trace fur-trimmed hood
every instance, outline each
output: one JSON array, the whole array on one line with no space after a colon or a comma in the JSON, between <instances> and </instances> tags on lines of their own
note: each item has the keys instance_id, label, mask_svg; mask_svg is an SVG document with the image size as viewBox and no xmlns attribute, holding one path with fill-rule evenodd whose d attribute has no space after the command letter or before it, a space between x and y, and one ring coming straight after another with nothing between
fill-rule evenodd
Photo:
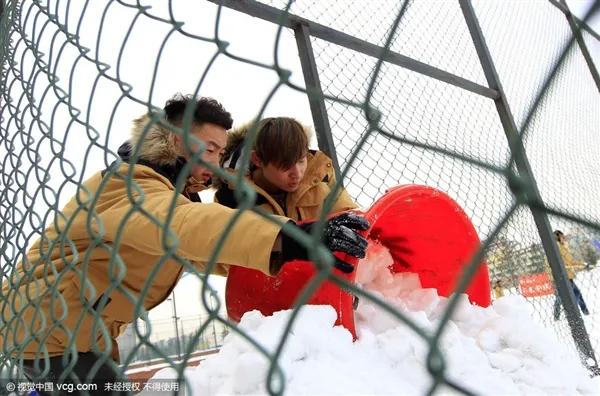
<instances>
[{"instance_id":1,"label":"fur-trimmed hood","mask_svg":"<svg viewBox=\"0 0 600 396\"><path fill-rule=\"evenodd\" d=\"M160 167L169 167L176 166L178 160L185 160L179 153L177 149L172 135L168 129L164 128L156 122L152 123L147 132L144 134L146 128L152 121L152 114L146 114L133 121L133 127L131 131L130 145L132 154L139 148L139 158Z\"/></svg>"},{"instance_id":2,"label":"fur-trimmed hood","mask_svg":"<svg viewBox=\"0 0 600 396\"><path fill-rule=\"evenodd\" d=\"M250 131L253 125L254 121L251 121L231 130L228 135L227 145L222 158L221 165L224 169L232 173L239 171L241 166L240 161L244 147L244 141L247 135ZM301 123L301 124L309 142L310 142L313 136L313 131L311 127ZM213 188L218 189L223 186L224 180L215 177L211 184ZM247 168L244 173L249 174L249 170Z\"/></svg>"},{"instance_id":3,"label":"fur-trimmed hood","mask_svg":"<svg viewBox=\"0 0 600 396\"><path fill-rule=\"evenodd\" d=\"M117 153L123 162L131 164L134 153L139 150L136 163L142 165L149 167L162 176L167 178L175 188L177 180L187 161L184 157L179 154L173 136L168 129L164 128L156 122L152 122L152 114L146 114L133 121L130 139L121 145ZM187 198L200 203L200 199L197 193L208 188L210 181L207 183L200 182L188 174L187 181L182 192ZM103 177L109 169L107 169L102 172ZM116 165L116 162L110 166Z\"/></svg>"}]
</instances>

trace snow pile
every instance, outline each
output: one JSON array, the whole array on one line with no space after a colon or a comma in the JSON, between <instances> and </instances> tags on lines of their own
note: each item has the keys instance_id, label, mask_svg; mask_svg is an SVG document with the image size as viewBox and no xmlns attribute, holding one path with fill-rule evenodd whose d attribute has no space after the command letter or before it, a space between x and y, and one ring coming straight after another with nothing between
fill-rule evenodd
<instances>
[{"instance_id":1,"label":"snow pile","mask_svg":"<svg viewBox=\"0 0 600 396\"><path fill-rule=\"evenodd\" d=\"M341 327L334 327L336 313L330 306L307 306L302 309L289 334L279 362L285 376L285 395L362 395L389 394L418 395L425 394L432 383L431 376L426 369L428 346L417 334L386 312L362 298L356 314L359 341L353 342L349 332ZM527 310L526 300L519 296L507 296L495 301L492 307L484 308L471 305L464 294L451 320L447 325L439 345L446 362L446 377L475 393L488 395L547 394L589 395L600 393L597 382L589 378L586 370L549 331L534 323ZM196 368L185 372L195 395L269 394L265 385L270 363L250 342L231 332L219 353L206 359ZM391 275L387 267L393 262L385 249L372 245L357 274L364 288L393 305L431 335L434 331L448 303L448 299L438 296L434 289L420 289L418 277L413 274ZM289 320L291 311L283 311L265 318L257 310L244 315L239 327L270 352L274 352ZM275 374L272 389L276 391L282 386ZM439 388L438 393L455 394L450 388Z\"/></svg>"}]
</instances>

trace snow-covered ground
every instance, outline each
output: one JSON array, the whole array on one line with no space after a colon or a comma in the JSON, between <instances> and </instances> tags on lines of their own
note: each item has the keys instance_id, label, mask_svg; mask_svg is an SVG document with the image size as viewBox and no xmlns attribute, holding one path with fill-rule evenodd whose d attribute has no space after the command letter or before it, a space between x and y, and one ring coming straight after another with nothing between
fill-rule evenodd
<instances>
[{"instance_id":1,"label":"snow-covered ground","mask_svg":"<svg viewBox=\"0 0 600 396\"><path fill-rule=\"evenodd\" d=\"M389 394L418 395L425 394L432 384L432 377L427 370L428 344L418 334L389 314L363 298L356 313L359 341L353 342L349 331L335 326L336 314L330 306L307 306L302 309L293 326L278 362L284 374L283 383L274 375L271 389L276 391L284 385L286 395L364 395ZM505 395L528 394L595 395L600 393L599 379L591 379L568 345L558 340L551 326L539 324L540 317L531 314L534 306L519 295L509 295L494 302L491 307L483 308L471 305L464 295L445 329L439 345L446 364L446 377L474 393ZM195 368L187 368L185 375L194 395L268 395L266 380L270 362L243 337L230 333L219 353L208 358ZM366 259L362 261L357 277L365 289L375 293L401 311L428 334L433 334L449 301L432 289L421 289L418 279L410 275L392 276L386 268L391 259L386 251L373 244ZM270 352L275 351L292 311L279 312L270 317L263 317L257 310L243 316L239 327ZM544 324L551 318L553 298L549 297L535 303L550 310ZM154 378L174 378L174 369L163 369ZM456 394L452 388L441 386L438 394ZM591 288L581 290L591 296L593 282L587 282ZM585 276L599 276L595 272Z\"/></svg>"},{"instance_id":2,"label":"snow-covered ground","mask_svg":"<svg viewBox=\"0 0 600 396\"><path fill-rule=\"evenodd\" d=\"M600 268L598 267L590 271L584 271L578 272L576 277L575 282L581 291L587 306L590 312L589 316L583 316L587 331L589 335L592 346L596 352L597 356L600 349L600 298L598 298L598 292L600 284ZM569 349L573 355L576 355L576 349L563 309L559 320L555 321L553 317L554 301L554 295L539 297L527 298L528 306L528 311L535 321L554 331L556 335ZM518 290L508 289L506 294L518 294Z\"/></svg>"}]
</instances>

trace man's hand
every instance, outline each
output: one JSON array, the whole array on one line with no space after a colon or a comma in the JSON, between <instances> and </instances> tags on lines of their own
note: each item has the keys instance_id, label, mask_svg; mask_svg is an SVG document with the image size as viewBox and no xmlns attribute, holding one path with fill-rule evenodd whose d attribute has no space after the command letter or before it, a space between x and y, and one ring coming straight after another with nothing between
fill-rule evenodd
<instances>
[{"instance_id":1,"label":"man's hand","mask_svg":"<svg viewBox=\"0 0 600 396\"><path fill-rule=\"evenodd\" d=\"M366 250L368 246L368 241L356 231L363 231L370 228L370 223L363 217L351 212L346 212L325 221L321 242L332 252L341 252L357 258L364 258L366 254ZM296 260L308 261L309 257L308 250L292 238L282 233L282 253L284 262L288 262ZM335 268L345 273L350 273L354 271L354 265L345 262L335 257ZM311 233L317 222L309 222L295 226L307 233Z\"/></svg>"}]
</instances>

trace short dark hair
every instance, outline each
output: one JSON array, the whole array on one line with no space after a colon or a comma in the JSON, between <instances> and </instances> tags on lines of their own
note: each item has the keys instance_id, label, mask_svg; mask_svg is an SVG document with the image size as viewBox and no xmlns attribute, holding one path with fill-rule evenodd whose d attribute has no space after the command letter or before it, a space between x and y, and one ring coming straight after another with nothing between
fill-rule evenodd
<instances>
[{"instance_id":1,"label":"short dark hair","mask_svg":"<svg viewBox=\"0 0 600 396\"><path fill-rule=\"evenodd\" d=\"M172 124L178 124L182 121L185 110L189 102L194 102L195 106L193 116L193 122L197 124L211 123L222 127L227 130L231 129L233 122L231 115L219 102L212 98L204 97L197 99L190 95L184 96L179 92L167 101L164 107L167 121Z\"/></svg>"},{"instance_id":2,"label":"short dark hair","mask_svg":"<svg viewBox=\"0 0 600 396\"><path fill-rule=\"evenodd\" d=\"M254 140L253 149L265 166L272 162L277 168L289 169L301 159L307 155L309 147L309 138L304 128L299 122L292 118L286 117L274 117L263 119L260 123Z\"/></svg>"},{"instance_id":3,"label":"short dark hair","mask_svg":"<svg viewBox=\"0 0 600 396\"><path fill-rule=\"evenodd\" d=\"M564 236L564 233L560 230L556 230L555 229L554 234L558 239L560 236Z\"/></svg>"}]
</instances>

